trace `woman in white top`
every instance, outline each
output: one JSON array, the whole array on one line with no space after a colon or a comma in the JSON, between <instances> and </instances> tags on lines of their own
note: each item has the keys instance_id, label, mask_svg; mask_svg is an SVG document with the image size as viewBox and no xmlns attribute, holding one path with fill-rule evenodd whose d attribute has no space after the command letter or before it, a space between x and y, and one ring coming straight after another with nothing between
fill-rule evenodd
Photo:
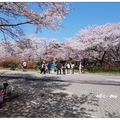
<instances>
[{"instance_id":1,"label":"woman in white top","mask_svg":"<svg viewBox=\"0 0 120 120\"><path fill-rule=\"evenodd\" d=\"M82 70L81 72L82 69L82 66L80 62L79 67L79 73L82 74Z\"/></svg>"},{"instance_id":2,"label":"woman in white top","mask_svg":"<svg viewBox=\"0 0 120 120\"><path fill-rule=\"evenodd\" d=\"M79 68L79 72L80 74L84 74L84 67L80 62Z\"/></svg>"},{"instance_id":3,"label":"woman in white top","mask_svg":"<svg viewBox=\"0 0 120 120\"><path fill-rule=\"evenodd\" d=\"M70 74L70 64L68 62L66 68L67 66L67 74Z\"/></svg>"},{"instance_id":4,"label":"woman in white top","mask_svg":"<svg viewBox=\"0 0 120 120\"><path fill-rule=\"evenodd\" d=\"M74 63L71 64L72 74L74 74Z\"/></svg>"}]
</instances>

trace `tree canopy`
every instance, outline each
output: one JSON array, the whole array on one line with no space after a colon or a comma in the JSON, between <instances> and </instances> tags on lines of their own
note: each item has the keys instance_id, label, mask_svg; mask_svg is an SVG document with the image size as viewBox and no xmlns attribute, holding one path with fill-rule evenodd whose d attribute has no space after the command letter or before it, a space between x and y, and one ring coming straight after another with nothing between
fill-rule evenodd
<instances>
[{"instance_id":1,"label":"tree canopy","mask_svg":"<svg viewBox=\"0 0 120 120\"><path fill-rule=\"evenodd\" d=\"M64 19L66 15L68 15L69 10L69 6L68 3L60 2L34 2L30 3L26 2L0 2L0 34L1 32L5 40L8 36L14 39L15 38L19 38L23 35L25 35L26 34L22 31L21 26L25 24L33 24L36 28L36 32L42 31L42 27L44 27L48 29L57 30L61 27L63 27L60 23L62 19ZM31 5L35 5L38 6L39 9L38 12L34 11L31 9Z\"/></svg>"}]
</instances>

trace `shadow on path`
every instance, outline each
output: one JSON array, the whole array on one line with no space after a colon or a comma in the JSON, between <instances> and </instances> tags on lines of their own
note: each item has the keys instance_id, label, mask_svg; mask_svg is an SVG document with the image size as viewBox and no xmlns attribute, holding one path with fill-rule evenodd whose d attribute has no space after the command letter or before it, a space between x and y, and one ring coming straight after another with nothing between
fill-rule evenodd
<instances>
[{"instance_id":1,"label":"shadow on path","mask_svg":"<svg viewBox=\"0 0 120 120\"><path fill-rule=\"evenodd\" d=\"M61 92L55 92L53 91L60 90L65 90L71 83L62 81L64 80L58 80L61 79L57 76L53 77L49 76L50 77L45 76L41 77L36 77L32 75L26 74L10 74L8 75L0 76L0 81L3 82L8 82L12 84L17 85L20 89L19 93L21 93L19 97L4 101L4 105L0 110L0 117L20 117L29 118L33 117L38 118L69 118L79 118L77 117L90 118L95 112L99 112L95 109L99 107L99 99L92 93L86 94L88 95L83 94L79 97L76 95L71 95L67 93ZM86 109L87 104L88 105L92 106L91 107Z\"/></svg>"},{"instance_id":2,"label":"shadow on path","mask_svg":"<svg viewBox=\"0 0 120 120\"><path fill-rule=\"evenodd\" d=\"M3 78L4 79L7 80L14 79L18 79L31 80L35 81L36 80L50 82L54 82L52 81L57 82L66 82L73 83L88 84L103 85L109 85L120 86L120 81L111 81L103 80L105 81L101 80L103 81L93 80L84 80L80 78L80 80L72 80L70 77L68 80L64 80L64 78L62 78L62 81L60 76L49 76L49 74L47 74L44 76L45 75L40 76L36 76L28 73L25 74L19 73L12 74L8 73L10 74L5 74L1 76L0 77L1 81L0 79L0 82L4 82Z\"/></svg>"}]
</instances>

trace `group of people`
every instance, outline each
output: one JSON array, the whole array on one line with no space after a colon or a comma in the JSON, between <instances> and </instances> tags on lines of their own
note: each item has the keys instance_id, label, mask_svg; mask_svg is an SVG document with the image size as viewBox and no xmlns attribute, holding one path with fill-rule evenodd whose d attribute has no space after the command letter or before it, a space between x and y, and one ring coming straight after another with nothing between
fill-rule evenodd
<instances>
[{"instance_id":1,"label":"group of people","mask_svg":"<svg viewBox=\"0 0 120 120\"><path fill-rule=\"evenodd\" d=\"M73 63L69 64L71 63L59 63L61 62L54 63L52 62L51 64L50 60L47 64L44 60L40 66L40 71L41 75L43 72L44 74L49 73L49 74L55 72L57 72L57 76L59 74L65 74L63 75L68 74L70 74L70 70L72 74L74 74L75 64ZM82 74L84 73L84 69L82 65L81 64L80 62L79 69L79 73Z\"/></svg>"},{"instance_id":2,"label":"group of people","mask_svg":"<svg viewBox=\"0 0 120 120\"><path fill-rule=\"evenodd\" d=\"M47 65L44 60L40 66L40 71L41 75L43 72L44 74L47 73L53 73L55 69L55 64L50 62L50 60Z\"/></svg>"},{"instance_id":3,"label":"group of people","mask_svg":"<svg viewBox=\"0 0 120 120\"><path fill-rule=\"evenodd\" d=\"M74 63L71 64L69 63L64 64L66 63L62 64L61 64L59 61L56 66L57 72L57 74L61 74L61 72L62 70L64 75L67 74L65 73L70 74L70 72L71 70L73 75L74 73L75 66ZM66 73L66 71L67 71L67 72Z\"/></svg>"},{"instance_id":4,"label":"group of people","mask_svg":"<svg viewBox=\"0 0 120 120\"><path fill-rule=\"evenodd\" d=\"M44 60L40 65L39 67L41 75L43 72L43 74L50 73L48 74L56 72L58 76L58 74L65 74L63 75L67 74L71 74L70 73L74 74L75 66L75 64L73 63L68 63L70 62L66 63L62 63L58 62L54 63L49 61L49 62L46 63ZM79 66L78 70L79 68L79 73L82 74L84 73L84 68L82 64L80 62ZM23 71L26 71L27 64L26 61L23 61L22 65Z\"/></svg>"}]
</instances>

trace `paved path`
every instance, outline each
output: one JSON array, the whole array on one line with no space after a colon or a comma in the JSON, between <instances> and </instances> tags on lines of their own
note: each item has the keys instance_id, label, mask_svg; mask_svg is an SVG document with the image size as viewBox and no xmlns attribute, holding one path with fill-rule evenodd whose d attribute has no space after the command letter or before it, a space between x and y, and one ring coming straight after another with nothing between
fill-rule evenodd
<instances>
[{"instance_id":1,"label":"paved path","mask_svg":"<svg viewBox=\"0 0 120 120\"><path fill-rule=\"evenodd\" d=\"M42 75L36 72L30 72L14 71L10 71L3 75L3 77L9 76L9 82L15 79L22 79L21 85L25 80L27 80L26 84L32 84L28 82L31 80L35 81L34 82L34 84L38 84L41 82L38 80L46 81L47 85L47 87L51 86L50 88L51 92L55 94L60 93L64 93L68 94L71 99L68 99L68 101L75 99L74 105L72 106L72 110L73 110L72 114L74 113L73 118L75 114L76 117L95 117L99 118L104 117L111 117L115 118L115 117L119 118L120 116L120 76L106 75L86 74L77 74L79 73L63 75L50 74ZM38 102L36 97L33 101L36 105ZM69 103L66 103L68 106L73 102ZM59 106L59 108L61 104L59 103L57 107ZM64 114L63 116L61 115L60 117L64 117ZM65 106L66 110L67 108L67 106ZM48 83L52 82L51 83L51 84ZM31 89L34 90L34 88ZM57 115L55 117L59 117L57 116ZM71 117L73 116L68 116ZM76 101L76 105L75 103Z\"/></svg>"},{"instance_id":2,"label":"paved path","mask_svg":"<svg viewBox=\"0 0 120 120\"><path fill-rule=\"evenodd\" d=\"M4 70L2 71L1 69L0 73L1 71L10 74L8 73L13 74L17 74L15 75L19 76L19 74L30 74L34 76L40 77L41 78L45 78L46 76L46 80L48 78L49 80L49 77L57 77L61 80L66 80L70 81L68 80L77 82L80 81L98 81L96 82L102 81L106 81L110 82L111 81L120 82L120 76L116 75L104 75L90 74L77 74L79 73L72 74L60 75L56 75L56 73L50 74L44 74L46 75L42 74L41 74L35 71L28 71L30 72L26 71L28 72L18 71L14 71Z\"/></svg>"}]
</instances>

